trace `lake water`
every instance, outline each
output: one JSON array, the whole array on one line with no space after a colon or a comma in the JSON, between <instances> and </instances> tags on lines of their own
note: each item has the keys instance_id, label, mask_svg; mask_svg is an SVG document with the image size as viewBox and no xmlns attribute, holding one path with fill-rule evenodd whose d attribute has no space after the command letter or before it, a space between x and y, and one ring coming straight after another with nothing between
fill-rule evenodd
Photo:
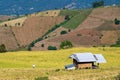
<instances>
[{"instance_id":1,"label":"lake water","mask_svg":"<svg viewBox=\"0 0 120 80\"><path fill-rule=\"evenodd\" d=\"M71 9L79 9L90 8L92 7L92 3L96 1L100 1L98 0L0 0L0 15L20 15L27 14L39 11L49 10L57 8L58 9L62 9L64 7ZM104 0L106 6L107 5L114 5L112 4L120 5L120 0Z\"/></svg>"}]
</instances>

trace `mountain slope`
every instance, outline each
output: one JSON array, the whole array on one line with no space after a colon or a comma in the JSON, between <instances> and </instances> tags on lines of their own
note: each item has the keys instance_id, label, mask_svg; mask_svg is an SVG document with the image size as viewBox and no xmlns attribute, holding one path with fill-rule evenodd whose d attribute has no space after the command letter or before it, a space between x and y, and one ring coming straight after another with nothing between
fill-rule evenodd
<instances>
[{"instance_id":1,"label":"mountain slope","mask_svg":"<svg viewBox=\"0 0 120 80\"><path fill-rule=\"evenodd\" d=\"M35 44L35 46L31 49L36 50L47 50L47 47L50 46L57 46L55 47L59 48L60 43L65 40L68 40L72 42L74 46L94 46L107 45L114 44L120 36L119 37L118 33L119 35L120 25L115 25L113 20L116 18L120 19L120 16L118 12L120 8L120 7L106 7L102 8L97 8L93 10L91 14L87 17L83 23L79 25L76 29L72 31L67 34L58 36L52 38L46 39ZM44 44L45 46L44 48L40 46L42 45L40 44ZM108 30L106 32L106 26ZM112 26L113 26L113 28L109 27ZM106 24L110 23L109 24L109 25ZM99 29L102 28L101 30ZM108 14L110 15L107 15ZM113 16L110 16L111 15ZM110 28L112 29L109 29Z\"/></svg>"},{"instance_id":2,"label":"mountain slope","mask_svg":"<svg viewBox=\"0 0 120 80\"><path fill-rule=\"evenodd\" d=\"M33 17L28 17L24 23L24 26L20 27L12 27L13 30L18 41L21 46L26 46L36 39L40 37L44 34L51 28L56 24L57 24L63 21L64 19L64 17L51 17L47 16L49 17L45 17L31 16Z\"/></svg>"},{"instance_id":3,"label":"mountain slope","mask_svg":"<svg viewBox=\"0 0 120 80\"><path fill-rule=\"evenodd\" d=\"M14 50L18 48L19 47L25 47L33 41L40 37L44 34L55 25L60 23L64 21L64 16L58 16L60 12L60 10L56 10L52 11L38 12L37 13L31 14L21 17L11 20L2 22L1 24L0 22L0 30L3 32L1 33L6 33L6 34L1 34L0 38L1 38L0 44L5 44L6 47L7 45L7 50ZM7 29L8 33L4 30L1 28L3 28ZM7 42L6 42L8 38L13 38L11 39ZM7 36L7 35L13 35L8 37ZM10 45L7 44L11 44L9 43L13 43L13 46L12 44ZM3 38L3 36L5 37L6 35L6 38ZM18 46L15 46L16 45Z\"/></svg>"}]
</instances>

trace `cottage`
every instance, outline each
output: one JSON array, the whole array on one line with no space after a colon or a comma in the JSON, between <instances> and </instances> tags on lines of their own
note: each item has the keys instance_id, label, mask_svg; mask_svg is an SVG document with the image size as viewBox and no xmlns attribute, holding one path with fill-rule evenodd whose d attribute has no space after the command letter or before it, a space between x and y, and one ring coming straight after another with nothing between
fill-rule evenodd
<instances>
[{"instance_id":1,"label":"cottage","mask_svg":"<svg viewBox=\"0 0 120 80\"><path fill-rule=\"evenodd\" d=\"M86 68L97 68L99 65L99 63L106 63L106 61L102 55L103 54L99 54L85 53L77 53L73 54L69 57L73 59L73 63L77 69ZM98 65L95 65L96 62Z\"/></svg>"}]
</instances>

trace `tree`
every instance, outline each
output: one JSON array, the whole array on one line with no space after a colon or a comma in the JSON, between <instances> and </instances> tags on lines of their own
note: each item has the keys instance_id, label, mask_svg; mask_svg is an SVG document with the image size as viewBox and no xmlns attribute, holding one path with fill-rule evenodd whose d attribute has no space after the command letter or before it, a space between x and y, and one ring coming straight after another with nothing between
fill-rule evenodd
<instances>
[{"instance_id":1,"label":"tree","mask_svg":"<svg viewBox=\"0 0 120 80\"><path fill-rule=\"evenodd\" d=\"M7 24L4 24L5 27L7 27Z\"/></svg>"},{"instance_id":2,"label":"tree","mask_svg":"<svg viewBox=\"0 0 120 80\"><path fill-rule=\"evenodd\" d=\"M2 53L7 51L5 46L6 45L2 44L0 46L0 52Z\"/></svg>"},{"instance_id":3,"label":"tree","mask_svg":"<svg viewBox=\"0 0 120 80\"><path fill-rule=\"evenodd\" d=\"M120 21L116 18L115 18L114 22L117 26L118 25L120 24Z\"/></svg>"},{"instance_id":4,"label":"tree","mask_svg":"<svg viewBox=\"0 0 120 80\"><path fill-rule=\"evenodd\" d=\"M48 50L56 50L58 49L54 46L48 46Z\"/></svg>"},{"instance_id":5,"label":"tree","mask_svg":"<svg viewBox=\"0 0 120 80\"><path fill-rule=\"evenodd\" d=\"M68 15L66 15L65 18L65 20L70 20L70 16Z\"/></svg>"},{"instance_id":6,"label":"tree","mask_svg":"<svg viewBox=\"0 0 120 80\"><path fill-rule=\"evenodd\" d=\"M66 41L61 42L60 47L60 49L63 49L72 48L73 46L71 42L66 40Z\"/></svg>"},{"instance_id":7,"label":"tree","mask_svg":"<svg viewBox=\"0 0 120 80\"><path fill-rule=\"evenodd\" d=\"M67 31L63 30L63 32L62 30L60 34L62 35L67 34Z\"/></svg>"},{"instance_id":8,"label":"tree","mask_svg":"<svg viewBox=\"0 0 120 80\"><path fill-rule=\"evenodd\" d=\"M44 44L41 44L41 47L44 47Z\"/></svg>"}]
</instances>

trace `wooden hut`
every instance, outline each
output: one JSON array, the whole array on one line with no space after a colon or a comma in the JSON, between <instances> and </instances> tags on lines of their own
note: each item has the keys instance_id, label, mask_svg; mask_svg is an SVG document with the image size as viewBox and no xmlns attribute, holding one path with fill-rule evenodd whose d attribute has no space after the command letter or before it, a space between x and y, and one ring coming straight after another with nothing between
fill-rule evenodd
<instances>
[{"instance_id":1,"label":"wooden hut","mask_svg":"<svg viewBox=\"0 0 120 80\"><path fill-rule=\"evenodd\" d=\"M106 61L102 55L103 54L99 54L85 53L77 53L73 54L69 57L73 59L73 63L77 69L86 68L84 69L89 68L95 68L98 66L94 64L96 63L100 64L98 63L105 63Z\"/></svg>"}]
</instances>

